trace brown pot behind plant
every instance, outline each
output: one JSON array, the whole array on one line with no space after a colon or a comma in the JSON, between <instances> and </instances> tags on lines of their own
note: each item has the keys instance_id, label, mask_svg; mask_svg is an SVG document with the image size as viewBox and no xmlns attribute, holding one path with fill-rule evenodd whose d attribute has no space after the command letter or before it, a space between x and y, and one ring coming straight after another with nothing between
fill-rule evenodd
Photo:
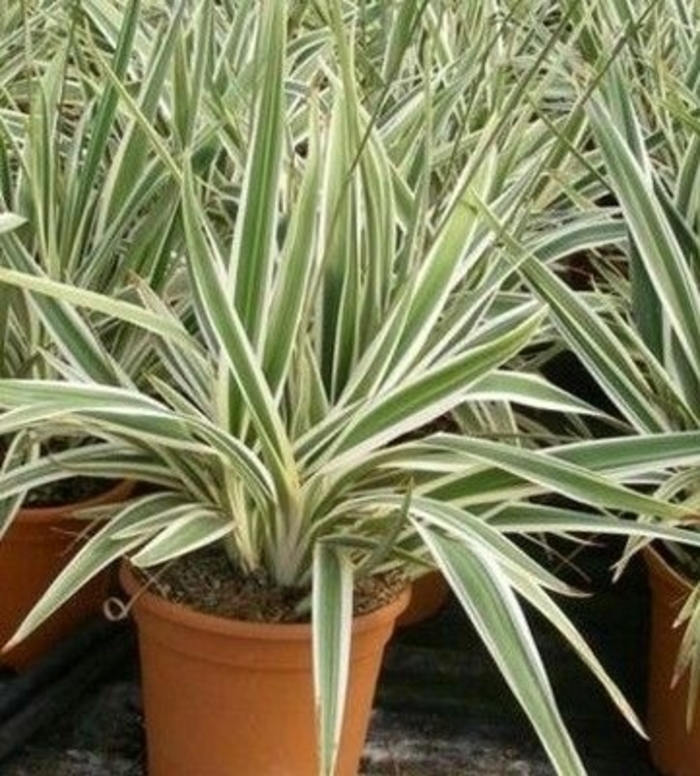
<instances>
[{"instance_id":1,"label":"brown pot behind plant","mask_svg":"<svg viewBox=\"0 0 700 776\"><path fill-rule=\"evenodd\" d=\"M645 554L649 575L651 595L651 640L649 664L649 690L647 724L652 758L657 768L666 776L700 776L700 708L696 713L692 726L688 729L686 725L686 710L688 686L687 677L682 678L675 686L671 686L675 663L684 627L673 627L678 614L691 589L690 582L668 565L657 551L647 550Z\"/></svg>"},{"instance_id":2,"label":"brown pot behind plant","mask_svg":"<svg viewBox=\"0 0 700 776\"><path fill-rule=\"evenodd\" d=\"M135 596L133 611L138 630L146 728L149 776L317 776L317 765L310 625L278 624L234 621L198 612L143 590L126 564L119 575L127 594ZM364 744L383 650L393 630L395 619L408 602L406 592L399 599L374 612L357 618L353 630L350 682L337 776L356 776Z\"/></svg>"},{"instance_id":3,"label":"brown pot behind plant","mask_svg":"<svg viewBox=\"0 0 700 776\"><path fill-rule=\"evenodd\" d=\"M0 542L0 646L6 643L55 577L80 548L80 541L75 539L86 529L86 522L70 518L77 510L127 498L133 487L131 482L121 482L99 495L72 505L22 509ZM99 612L108 592L110 576L106 571L84 587L32 634L11 650L0 655L0 664L17 670L24 669L85 620Z\"/></svg>"},{"instance_id":4,"label":"brown pot behind plant","mask_svg":"<svg viewBox=\"0 0 700 776\"><path fill-rule=\"evenodd\" d=\"M397 627L405 627L421 623L437 615L445 605L448 599L450 591L449 585L440 570L433 570L415 579L411 585L411 597L408 605L397 620Z\"/></svg>"}]
</instances>

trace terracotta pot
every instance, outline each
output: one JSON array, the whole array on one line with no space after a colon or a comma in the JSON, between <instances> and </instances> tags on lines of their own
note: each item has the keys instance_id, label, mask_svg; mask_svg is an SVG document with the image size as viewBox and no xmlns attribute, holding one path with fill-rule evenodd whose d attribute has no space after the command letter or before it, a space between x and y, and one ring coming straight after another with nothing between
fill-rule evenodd
<instances>
[{"instance_id":1,"label":"terracotta pot","mask_svg":"<svg viewBox=\"0 0 700 776\"><path fill-rule=\"evenodd\" d=\"M412 582L410 600L406 609L402 612L397 621L397 627L405 627L423 622L438 614L446 603L450 592L449 585L440 571L434 570L419 577Z\"/></svg>"},{"instance_id":2,"label":"terracotta pot","mask_svg":"<svg viewBox=\"0 0 700 776\"><path fill-rule=\"evenodd\" d=\"M76 538L86 527L85 521L70 518L72 514L81 509L127 498L133 487L133 483L124 481L96 497L68 506L22 509L0 542L0 645L7 642L31 608L46 590L51 582L81 546ZM108 592L109 575L106 571L83 588L30 636L8 652L0 654L0 664L18 670L25 668L86 619L99 612Z\"/></svg>"},{"instance_id":3,"label":"terracotta pot","mask_svg":"<svg viewBox=\"0 0 700 776\"><path fill-rule=\"evenodd\" d=\"M237 622L198 612L141 589L129 566L123 565L119 575L127 594L135 596L133 611L138 630L146 730L149 776L317 776L317 765L310 625ZM399 612L407 605L407 593L386 607L356 619L353 631L349 692L337 776L357 776L383 652Z\"/></svg>"},{"instance_id":4,"label":"terracotta pot","mask_svg":"<svg viewBox=\"0 0 700 776\"><path fill-rule=\"evenodd\" d=\"M681 679L675 686L671 686L675 663L684 627L674 628L673 624L683 604L691 590L690 582L668 565L655 550L645 550L645 557L649 574L651 597L651 641L649 665L649 691L647 717L647 731L650 737L651 754L655 765L666 776L700 776L700 708L696 713L692 727L688 729L685 722L688 685L687 677Z\"/></svg>"}]
</instances>

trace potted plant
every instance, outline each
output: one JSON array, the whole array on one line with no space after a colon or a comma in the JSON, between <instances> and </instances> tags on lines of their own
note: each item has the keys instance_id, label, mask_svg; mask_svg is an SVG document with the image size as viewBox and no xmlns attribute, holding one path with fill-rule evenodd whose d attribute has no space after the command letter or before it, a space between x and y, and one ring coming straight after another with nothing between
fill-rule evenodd
<instances>
[{"instance_id":1,"label":"potted plant","mask_svg":"<svg viewBox=\"0 0 700 776\"><path fill-rule=\"evenodd\" d=\"M700 239L697 198L697 175L700 147L697 129L697 83L688 35L691 30L669 11L646 45L635 39L635 62L618 61L611 66L585 109L592 136L586 154L578 152L588 171L595 170L598 184L607 188L606 207L592 208L601 225L597 240L581 241L581 248L604 247L617 261L616 271L604 270L586 294L574 293L558 280L552 257L535 245L514 247L518 256L529 255L521 266L528 283L549 306L560 334L612 401L617 415L616 428L638 438L637 450L626 463L636 467L637 487L687 507L691 525L698 521L698 460L689 447L687 457L678 457L669 450L681 439L694 440L700 425L700 287L697 269ZM696 712L700 666L698 647L698 584L696 552L680 543L667 541L645 546L652 602L649 692L647 722L653 760L663 774L694 776L700 775L700 724ZM673 38L674 58L667 48L659 60L648 52ZM632 542L624 560L646 542ZM581 237L590 212L579 219ZM664 61L664 68L654 69L654 63Z\"/></svg>"},{"instance_id":2,"label":"potted plant","mask_svg":"<svg viewBox=\"0 0 700 776\"><path fill-rule=\"evenodd\" d=\"M13 264L39 270L57 280L69 279L81 288L117 289L130 271L155 280L163 274L174 210L168 203L167 179L159 179L156 165L141 166L140 140L126 117L118 113L114 90L106 89L97 98L88 80L75 65L93 46L111 54L116 74L127 79L135 65L134 48L135 26L126 25L112 49L99 33L80 35L69 8L55 6L50 12L14 7L3 18L2 39L4 75L12 86L3 92L0 108L0 145L2 230L13 229L2 249L13 255ZM70 457L84 435L74 431L43 449L41 435L21 430L0 440L0 459L6 467L50 453L57 465L28 496L22 491L1 503L5 524L10 524L0 550L0 586L5 591L0 602L0 637L4 642L12 634L47 585L79 547L85 523L72 518L75 512L101 502L124 499L134 486L93 477L76 477ZM49 344L53 327L71 326L71 312L55 307L49 315L40 300L34 305L20 291L4 288L0 308L0 373L5 377L43 377L56 374L54 365L39 355ZM2 657L2 664L18 669L28 665L86 617L97 614L108 593L109 575L104 574L74 597L28 640ZM122 353L131 353L130 359L120 359L120 368L138 373L143 352L132 338L114 328L107 334L115 360ZM144 254L123 250L138 233ZM106 378L115 370L115 362L102 364ZM143 98L142 109L148 116L154 108ZM110 170L114 154L125 163ZM89 360L89 339L86 335L87 348L78 357ZM153 202L159 202L156 218Z\"/></svg>"},{"instance_id":3,"label":"potted plant","mask_svg":"<svg viewBox=\"0 0 700 776\"><path fill-rule=\"evenodd\" d=\"M520 124L510 134L488 129L477 143L477 161L463 169L436 203L425 196L433 168L428 147L412 184L391 157L359 90L354 43L340 3L320 4L309 21L296 3L254 3L238 16L224 5L206 2L167 19L159 52L173 64L162 86L171 121L191 119L182 146L172 124L154 125L109 66L99 63L105 78L178 188L177 210L185 240L159 293L140 280L121 298L60 281L21 261L11 249L16 232L4 233L0 283L27 291L48 317L70 312L74 327L52 329L59 379L0 379L0 434L28 428L59 436L77 428L93 440L71 454L98 474L137 479L155 488L121 505L88 513L104 520L55 581L12 639L17 644L77 589L115 559L126 559L121 575L140 631L150 776L295 773L356 774L373 693L355 685L360 675L376 680L382 646L405 599L396 589L416 567L438 567L478 630L561 774L586 773L562 721L519 598L541 611L581 655L633 723L635 716L551 594L573 592L523 550L518 539L544 533L611 532L684 538L686 531L597 514L526 503L528 497L552 490L589 505L681 519L686 509L625 487L627 440L603 451L586 445L546 449L447 432L412 434L464 403L508 400L581 412L588 408L531 373L505 369L539 331L544 313L528 294L513 293L514 270L477 203L484 201L495 216L527 219L533 201L526 180L558 146L559 138L527 113L535 143L523 145ZM102 371L112 360L107 343L92 331L108 331L112 321L147 335L152 359L138 387L120 370ZM0 491L9 499L57 468L54 460L11 462L0 475ZM448 73L439 67L423 72L425 100ZM292 657L270 657L271 643L282 639L296 646ZM272 664L285 682L269 694L262 670ZM240 604L231 617L221 616L217 588ZM248 95L250 118L228 110L241 94ZM313 88L299 91L295 67L301 67ZM427 23L410 45L418 45L433 27ZM365 716L347 726L343 720L358 710ZM364 643L377 624L377 646ZM263 738L263 721L272 724L271 738ZM245 125L251 141L239 142Z\"/></svg>"}]
</instances>

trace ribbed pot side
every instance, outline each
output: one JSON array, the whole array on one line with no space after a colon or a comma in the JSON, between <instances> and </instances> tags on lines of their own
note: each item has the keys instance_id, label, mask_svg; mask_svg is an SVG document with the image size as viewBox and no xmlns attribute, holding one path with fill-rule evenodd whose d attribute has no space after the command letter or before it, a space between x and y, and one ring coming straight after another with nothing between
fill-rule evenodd
<instances>
[{"instance_id":1,"label":"ribbed pot side","mask_svg":"<svg viewBox=\"0 0 700 776\"><path fill-rule=\"evenodd\" d=\"M133 612L138 631L146 727L149 776L317 776L317 768L310 625L239 622L199 613L143 590L126 564L121 567L120 578L127 594L134 597ZM397 601L355 620L351 654L350 682L337 776L356 776L364 744L384 648L391 635L396 618L409 600L406 592Z\"/></svg>"},{"instance_id":2,"label":"ribbed pot side","mask_svg":"<svg viewBox=\"0 0 700 776\"><path fill-rule=\"evenodd\" d=\"M96 497L65 506L21 509L0 543L0 645L5 644L53 580L81 547L80 535L88 528L87 522L70 517L80 510L125 499L133 489L133 483L124 480ZM90 617L98 614L108 593L110 573L105 571L79 591L31 635L11 650L0 655L0 665L19 670L24 669L49 650L62 638Z\"/></svg>"},{"instance_id":3,"label":"ribbed pot side","mask_svg":"<svg viewBox=\"0 0 700 776\"><path fill-rule=\"evenodd\" d=\"M683 626L674 628L674 623L683 604L691 590L691 583L670 567L655 550L646 550L645 555L649 576L651 596L651 624L647 724L652 758L657 768L666 776L700 776L700 708L689 730L686 725L686 709L688 686L687 677L681 679L675 686L671 687L675 663L683 632Z\"/></svg>"}]
</instances>

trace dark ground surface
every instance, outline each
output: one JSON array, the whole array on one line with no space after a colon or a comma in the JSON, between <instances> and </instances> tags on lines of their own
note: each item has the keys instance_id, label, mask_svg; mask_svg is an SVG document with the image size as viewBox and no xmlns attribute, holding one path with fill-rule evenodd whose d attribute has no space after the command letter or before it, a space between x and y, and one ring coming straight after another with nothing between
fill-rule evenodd
<instances>
[{"instance_id":1,"label":"dark ground surface","mask_svg":"<svg viewBox=\"0 0 700 776\"><path fill-rule=\"evenodd\" d=\"M451 600L438 617L398 633L387 652L362 770L365 776L550 776L554 772L504 684L455 602ZM36 691L13 714L2 716L2 701L15 679L0 683L0 753L6 752L17 732L28 731L44 714L44 729L33 733L21 749L0 760L0 776L143 776L143 735L134 645L129 627L121 625L88 647L72 668L85 686L73 696L51 690L63 682L64 688L77 685L64 668L49 686ZM569 727L591 776L657 776L649 762L646 746L625 724L600 689L558 637L535 623L538 641ZM640 714L644 704L647 594L643 569L636 567L614 586L609 585L597 559L589 587L599 593L568 608Z\"/></svg>"}]
</instances>

